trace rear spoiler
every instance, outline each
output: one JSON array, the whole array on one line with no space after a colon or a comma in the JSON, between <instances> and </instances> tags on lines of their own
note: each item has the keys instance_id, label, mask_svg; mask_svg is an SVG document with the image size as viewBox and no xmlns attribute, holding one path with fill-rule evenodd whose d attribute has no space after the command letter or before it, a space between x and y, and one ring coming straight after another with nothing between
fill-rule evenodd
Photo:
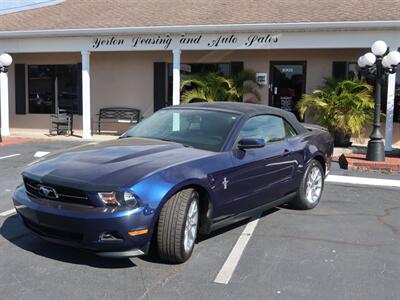
<instances>
[{"instance_id":1,"label":"rear spoiler","mask_svg":"<svg viewBox=\"0 0 400 300\"><path fill-rule=\"evenodd\" d=\"M307 130L311 131L317 129L317 130L328 131L328 129L319 125L315 124L307 123L301 123Z\"/></svg>"}]
</instances>

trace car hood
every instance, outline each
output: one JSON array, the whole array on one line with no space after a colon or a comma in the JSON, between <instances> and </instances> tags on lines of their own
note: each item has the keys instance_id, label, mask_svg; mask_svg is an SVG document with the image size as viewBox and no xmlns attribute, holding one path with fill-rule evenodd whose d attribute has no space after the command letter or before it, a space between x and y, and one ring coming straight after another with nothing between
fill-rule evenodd
<instances>
[{"instance_id":1,"label":"car hood","mask_svg":"<svg viewBox=\"0 0 400 300\"><path fill-rule=\"evenodd\" d=\"M104 190L117 187L130 186L144 177L150 175L155 172L169 167L209 156L217 155L216 153L208 151L185 147L182 144L157 140L141 138L126 138L99 143L91 143L81 146L75 147L63 152L52 155L28 167L23 173L23 175L41 182L73 187L85 190Z\"/></svg>"}]
</instances>

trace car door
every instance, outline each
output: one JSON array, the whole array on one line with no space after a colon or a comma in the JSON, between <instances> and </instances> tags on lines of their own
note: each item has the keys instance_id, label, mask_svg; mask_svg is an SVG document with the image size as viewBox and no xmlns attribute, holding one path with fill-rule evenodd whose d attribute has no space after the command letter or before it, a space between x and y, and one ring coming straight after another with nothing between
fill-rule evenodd
<instances>
[{"instance_id":1,"label":"car door","mask_svg":"<svg viewBox=\"0 0 400 300\"><path fill-rule=\"evenodd\" d=\"M219 181L223 186L219 196L224 198L224 206L221 211L221 217L227 217L262 205L280 198L290 191L297 163L293 158L291 145L288 143L285 122L281 117L272 115L259 115L248 119L242 127L239 133L231 152L232 168L217 175ZM262 148L241 150L236 146L240 138L250 137L263 138L267 144Z\"/></svg>"}]
</instances>

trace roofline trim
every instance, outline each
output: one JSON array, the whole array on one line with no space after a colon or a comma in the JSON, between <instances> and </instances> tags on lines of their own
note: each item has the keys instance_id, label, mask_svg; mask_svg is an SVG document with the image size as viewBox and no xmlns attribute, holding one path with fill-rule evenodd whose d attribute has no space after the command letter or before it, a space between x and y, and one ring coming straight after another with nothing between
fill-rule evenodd
<instances>
[{"instance_id":1,"label":"roofline trim","mask_svg":"<svg viewBox=\"0 0 400 300\"><path fill-rule=\"evenodd\" d=\"M347 30L351 29L355 30L378 29L400 29L400 20L394 20L392 21L355 21L333 22L311 22L289 23L270 23L248 24L232 24L200 25L183 25L161 26L135 27L96 28L68 29L29 30L25 31L0 31L0 38L36 37L74 36L79 36L123 34L130 34L171 33L211 32L232 32L263 31L267 30L276 31L300 31Z\"/></svg>"}]
</instances>

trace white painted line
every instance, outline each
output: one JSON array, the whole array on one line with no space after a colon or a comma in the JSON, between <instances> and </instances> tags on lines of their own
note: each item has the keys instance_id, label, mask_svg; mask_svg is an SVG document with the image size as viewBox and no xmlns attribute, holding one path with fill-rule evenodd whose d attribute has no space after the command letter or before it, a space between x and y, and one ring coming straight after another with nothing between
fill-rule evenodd
<instances>
[{"instance_id":1,"label":"white painted line","mask_svg":"<svg viewBox=\"0 0 400 300\"><path fill-rule=\"evenodd\" d=\"M237 266L246 246L250 239L256 227L258 222L261 215L257 215L247 224L228 257L224 264L220 270L214 281L215 283L224 284L228 284Z\"/></svg>"},{"instance_id":2,"label":"white painted line","mask_svg":"<svg viewBox=\"0 0 400 300\"><path fill-rule=\"evenodd\" d=\"M325 182L340 183L349 184L362 185L381 186L392 187L400 187L400 180L376 178L358 177L350 176L330 175L326 178Z\"/></svg>"},{"instance_id":3,"label":"white painted line","mask_svg":"<svg viewBox=\"0 0 400 300\"><path fill-rule=\"evenodd\" d=\"M3 159L9 158L21 155L22 154L13 154L11 155L0 157L0 160Z\"/></svg>"},{"instance_id":4,"label":"white painted line","mask_svg":"<svg viewBox=\"0 0 400 300\"><path fill-rule=\"evenodd\" d=\"M51 152L41 151L37 151L34 155L35 158L39 158L44 156L50 153Z\"/></svg>"},{"instance_id":5,"label":"white painted line","mask_svg":"<svg viewBox=\"0 0 400 300\"><path fill-rule=\"evenodd\" d=\"M0 213L0 217L6 217L10 215L15 214L16 212L15 208L14 207L13 209Z\"/></svg>"}]
</instances>

